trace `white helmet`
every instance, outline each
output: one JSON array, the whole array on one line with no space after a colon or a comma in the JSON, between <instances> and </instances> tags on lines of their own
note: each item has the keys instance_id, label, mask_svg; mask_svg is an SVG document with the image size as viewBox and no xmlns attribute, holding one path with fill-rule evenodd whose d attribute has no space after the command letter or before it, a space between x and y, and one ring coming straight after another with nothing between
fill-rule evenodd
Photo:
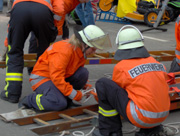
<instances>
[{"instance_id":1,"label":"white helmet","mask_svg":"<svg viewBox=\"0 0 180 136\"><path fill-rule=\"evenodd\" d=\"M75 33L76 37L80 39L82 41L87 45L90 47L94 47L101 50L110 48L111 46L112 48L111 43L109 37L109 35L104 33L103 30L101 30L98 26L94 25L88 25L88 26L83 29L82 29L79 31L75 31Z\"/></svg>"},{"instance_id":2,"label":"white helmet","mask_svg":"<svg viewBox=\"0 0 180 136\"><path fill-rule=\"evenodd\" d=\"M118 47L118 49L130 49L144 46L144 39L141 33L135 26L131 25L126 25L122 27L119 31L116 38L116 44Z\"/></svg>"}]
</instances>

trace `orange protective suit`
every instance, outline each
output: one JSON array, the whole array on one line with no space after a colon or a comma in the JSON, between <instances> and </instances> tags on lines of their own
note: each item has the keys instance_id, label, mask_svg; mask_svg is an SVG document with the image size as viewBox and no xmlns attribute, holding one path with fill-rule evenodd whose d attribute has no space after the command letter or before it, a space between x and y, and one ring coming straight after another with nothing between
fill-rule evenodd
<instances>
[{"instance_id":1,"label":"orange protective suit","mask_svg":"<svg viewBox=\"0 0 180 136\"><path fill-rule=\"evenodd\" d=\"M30 77L30 81L32 85L32 89L34 90L42 84L47 81L51 80L56 87L65 95L63 96L70 96L74 89L70 83L66 82L65 79L71 76L75 73L78 68L84 66L85 62L85 61L82 50L79 47L75 49L73 45L69 44L68 41L59 41L50 46L39 58L37 62L34 67ZM74 96L74 100L80 100L82 96L82 92L78 91L75 97Z\"/></svg>"},{"instance_id":2,"label":"orange protective suit","mask_svg":"<svg viewBox=\"0 0 180 136\"><path fill-rule=\"evenodd\" d=\"M177 63L180 65L180 14L176 21L175 26L175 32L176 44L176 48L175 52L176 58Z\"/></svg>"},{"instance_id":3,"label":"orange protective suit","mask_svg":"<svg viewBox=\"0 0 180 136\"><path fill-rule=\"evenodd\" d=\"M133 59L125 60L121 60L115 67L113 72L113 76L112 80L116 82L119 86L126 90L128 94L129 101L126 110L127 116L131 123L141 128L149 128L153 126L155 126L156 123L160 123L164 121L167 117L169 112L170 104L170 100L168 92L169 88L165 78L166 78L166 74L165 67L154 59L155 58L149 57L147 58Z\"/></svg>"}]
</instances>

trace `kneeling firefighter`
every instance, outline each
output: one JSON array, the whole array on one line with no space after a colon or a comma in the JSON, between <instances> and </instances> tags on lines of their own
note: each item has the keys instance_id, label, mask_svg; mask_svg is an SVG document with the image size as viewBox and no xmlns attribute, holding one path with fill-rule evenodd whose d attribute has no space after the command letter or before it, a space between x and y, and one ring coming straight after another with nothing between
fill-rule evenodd
<instances>
[{"instance_id":1,"label":"kneeling firefighter","mask_svg":"<svg viewBox=\"0 0 180 136\"><path fill-rule=\"evenodd\" d=\"M86 56L90 55L95 53L96 49L100 49L102 50L107 48L111 46L108 34L106 34L98 27L94 25L90 25L84 28L82 26L76 27L73 34L70 39L65 40L57 42L51 45L39 58L30 76L30 82L34 91L35 92L27 96L19 103L19 107L25 106L27 108L32 108L43 111L57 111L62 110L68 108L71 103L72 105L72 100L79 101L82 99L83 95L80 90L85 86L88 79L88 74L89 74L88 70L84 67L86 60Z\"/></svg>"}]
</instances>

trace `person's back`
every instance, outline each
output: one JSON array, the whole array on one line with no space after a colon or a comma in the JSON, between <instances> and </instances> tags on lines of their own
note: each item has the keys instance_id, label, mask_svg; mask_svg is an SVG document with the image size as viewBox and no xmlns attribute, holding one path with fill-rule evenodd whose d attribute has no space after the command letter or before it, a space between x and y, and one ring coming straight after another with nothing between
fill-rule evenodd
<instances>
[{"instance_id":1,"label":"person's back","mask_svg":"<svg viewBox=\"0 0 180 136\"><path fill-rule=\"evenodd\" d=\"M135 133L135 136L152 136L162 134L166 134L161 124L169 115L170 101L168 90L169 92L169 87L166 81L166 77L167 75L165 66L157 61L152 57L150 55L144 46L144 40L142 35L139 30L135 27L131 25L126 25L121 28L118 33L116 39L116 45L118 46L118 50L116 51L114 56L115 60L119 61L115 66L113 72L112 80L105 78L99 79L96 83L96 88L98 96L99 104L99 131L97 130L94 131L93 136L122 136L122 125L120 115L127 121L136 126L140 128L140 131Z\"/></svg>"},{"instance_id":2,"label":"person's back","mask_svg":"<svg viewBox=\"0 0 180 136\"><path fill-rule=\"evenodd\" d=\"M135 108L136 107L138 111L137 115L140 115L141 120L146 120L148 123L152 122L153 124L154 120L152 120L151 116L147 117L142 113L146 111L157 113L162 113L158 115L160 116L161 114L166 115L160 119L158 119L162 121L167 118L168 112L162 112L164 111L168 111L170 106L170 101L168 93L169 88L165 78L165 67L161 64L151 57L146 57L148 58L137 58L125 60L122 60L115 66L112 80L116 82L117 84L123 88L125 88L128 93L128 97L130 100L127 107L127 114L131 122L137 126L141 127L141 125L133 121L135 120L131 117L131 115L133 110L131 109L132 103L131 105L132 101ZM133 115L135 115L136 114L135 110ZM142 115L139 114L140 111Z\"/></svg>"}]
</instances>

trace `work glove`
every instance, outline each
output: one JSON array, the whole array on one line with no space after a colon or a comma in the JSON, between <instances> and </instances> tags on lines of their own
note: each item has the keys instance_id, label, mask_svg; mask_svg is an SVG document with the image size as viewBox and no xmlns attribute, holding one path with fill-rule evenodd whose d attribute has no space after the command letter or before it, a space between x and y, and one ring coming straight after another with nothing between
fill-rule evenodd
<instances>
[{"instance_id":1,"label":"work glove","mask_svg":"<svg viewBox=\"0 0 180 136\"><path fill-rule=\"evenodd\" d=\"M6 59L6 55L8 51L8 47L4 46L2 55L0 57L0 61L5 61Z\"/></svg>"},{"instance_id":2,"label":"work glove","mask_svg":"<svg viewBox=\"0 0 180 136\"><path fill-rule=\"evenodd\" d=\"M74 100L77 101L80 101L82 99L83 95L81 91L80 90L76 90L77 92L76 96L72 99Z\"/></svg>"},{"instance_id":3,"label":"work glove","mask_svg":"<svg viewBox=\"0 0 180 136\"><path fill-rule=\"evenodd\" d=\"M89 86L88 84L88 87L84 90L85 89L77 90L77 93L73 100L74 100L79 104L81 105L86 102L92 97L91 93L90 93L93 88L88 88Z\"/></svg>"}]
</instances>

